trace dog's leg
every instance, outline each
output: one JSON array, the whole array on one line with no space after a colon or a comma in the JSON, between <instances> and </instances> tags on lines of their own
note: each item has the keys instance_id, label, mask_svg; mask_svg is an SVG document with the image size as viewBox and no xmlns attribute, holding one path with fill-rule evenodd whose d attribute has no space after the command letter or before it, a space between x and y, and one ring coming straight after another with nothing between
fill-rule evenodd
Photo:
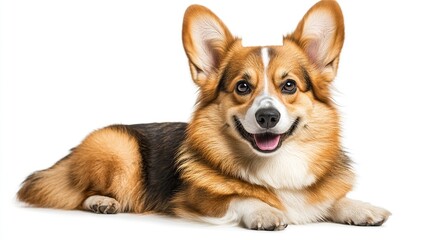
<instances>
[{"instance_id":1,"label":"dog's leg","mask_svg":"<svg viewBox=\"0 0 429 240\"><path fill-rule=\"evenodd\" d=\"M282 230L287 227L287 223L285 215L282 211L272 207L265 203L259 200L255 199L236 199L231 202L227 214L236 214L239 218L240 223L245 227L250 229L257 230Z\"/></svg>"},{"instance_id":2,"label":"dog's leg","mask_svg":"<svg viewBox=\"0 0 429 240\"><path fill-rule=\"evenodd\" d=\"M173 200L174 210L175 215L186 218L220 225L227 224L235 225L240 224L244 227L257 230L281 230L285 229L287 225L286 216L279 208L284 207L280 204L274 208L258 198L258 194L252 194L256 197L237 197L238 194L230 195L211 193L203 189L195 187L190 187L189 186L177 194ZM245 193L249 193L239 189L240 185L236 184L238 190Z\"/></svg>"},{"instance_id":3,"label":"dog's leg","mask_svg":"<svg viewBox=\"0 0 429 240\"><path fill-rule=\"evenodd\" d=\"M94 195L89 197L83 202L83 208L94 212L95 213L108 214L112 214L117 213L120 208L120 203L113 198L98 195Z\"/></svg>"},{"instance_id":4,"label":"dog's leg","mask_svg":"<svg viewBox=\"0 0 429 240\"><path fill-rule=\"evenodd\" d=\"M182 216L195 219L214 224L241 224L243 227L254 230L266 230L271 231L278 230L282 230L287 227L287 223L285 215L282 211L272 207L265 203L257 199L251 198L239 198L231 201L225 213L222 217L209 217L190 215L183 215L183 213L188 213L183 211Z\"/></svg>"},{"instance_id":5,"label":"dog's leg","mask_svg":"<svg viewBox=\"0 0 429 240\"><path fill-rule=\"evenodd\" d=\"M39 207L47 207L65 209L86 209L101 213L130 212L144 212L144 206L141 196L143 187L141 173L142 158L140 153L138 140L128 132L126 126L115 125L95 131L85 138L79 146L73 149L71 153L50 168L30 175L24 182L17 195L20 200ZM116 199L110 198L104 196L110 196Z\"/></svg>"},{"instance_id":6,"label":"dog's leg","mask_svg":"<svg viewBox=\"0 0 429 240\"><path fill-rule=\"evenodd\" d=\"M346 198L342 198L335 203L331 209L329 218L334 222L338 223L354 225L361 226L379 226L383 224L388 218L391 214L388 210L378 207L372 205L361 201Z\"/></svg>"}]
</instances>

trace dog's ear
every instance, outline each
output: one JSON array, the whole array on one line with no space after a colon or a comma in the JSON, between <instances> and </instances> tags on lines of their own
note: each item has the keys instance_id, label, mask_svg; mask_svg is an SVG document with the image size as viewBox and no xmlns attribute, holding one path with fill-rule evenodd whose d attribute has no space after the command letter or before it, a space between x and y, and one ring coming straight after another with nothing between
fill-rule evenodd
<instances>
[{"instance_id":1,"label":"dog's ear","mask_svg":"<svg viewBox=\"0 0 429 240\"><path fill-rule=\"evenodd\" d=\"M206 81L212 73L216 72L219 67L221 59L224 57L229 46L234 40L234 38L222 21L213 13L205 7L198 5L191 5L185 12L183 24L182 35L183 44L189 61L192 78L197 85L201 87Z\"/></svg>"},{"instance_id":2,"label":"dog's ear","mask_svg":"<svg viewBox=\"0 0 429 240\"><path fill-rule=\"evenodd\" d=\"M295 31L290 35L285 37L284 42L288 39L297 42L299 46L303 49L308 56L310 60L325 76L329 81L333 80L337 72L339 57L344 41L344 22L342 12L337 2L330 0L325 0L317 3L308 11L298 25Z\"/></svg>"}]
</instances>

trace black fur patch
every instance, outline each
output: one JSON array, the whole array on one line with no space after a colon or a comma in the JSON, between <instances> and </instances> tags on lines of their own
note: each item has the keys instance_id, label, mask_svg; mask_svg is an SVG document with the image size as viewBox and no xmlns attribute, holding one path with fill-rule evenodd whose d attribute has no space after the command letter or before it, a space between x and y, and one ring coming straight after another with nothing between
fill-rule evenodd
<instances>
[{"instance_id":1,"label":"black fur patch","mask_svg":"<svg viewBox=\"0 0 429 240\"><path fill-rule=\"evenodd\" d=\"M142 158L142 167L143 185L145 189L145 210L149 211L153 211L172 214L172 210L170 204L171 199L177 191L181 184L175 163L176 156L179 148L185 137L186 133L187 123L152 123L150 124L145 124L131 125L127 126L129 133L133 135L138 140L140 151Z\"/></svg>"},{"instance_id":2,"label":"black fur patch","mask_svg":"<svg viewBox=\"0 0 429 240\"><path fill-rule=\"evenodd\" d=\"M312 91L313 87L312 85L312 81L310 76L308 72L305 68L301 66L301 71L302 73L307 86L306 91Z\"/></svg>"},{"instance_id":3,"label":"black fur patch","mask_svg":"<svg viewBox=\"0 0 429 240\"><path fill-rule=\"evenodd\" d=\"M229 77L229 66L226 66L219 80L219 82L217 86L216 91L217 94L222 91L225 92L227 91L226 87L226 83Z\"/></svg>"}]
</instances>

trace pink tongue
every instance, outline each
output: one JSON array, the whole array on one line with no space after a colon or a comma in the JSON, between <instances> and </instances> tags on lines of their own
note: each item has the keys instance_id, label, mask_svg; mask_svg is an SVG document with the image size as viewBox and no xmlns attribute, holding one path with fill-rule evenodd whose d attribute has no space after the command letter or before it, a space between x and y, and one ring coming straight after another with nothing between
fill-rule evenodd
<instances>
[{"instance_id":1,"label":"pink tongue","mask_svg":"<svg viewBox=\"0 0 429 240\"><path fill-rule=\"evenodd\" d=\"M254 137L256 144L260 150L267 151L273 150L278 146L280 138L280 135L268 134L255 134Z\"/></svg>"}]
</instances>

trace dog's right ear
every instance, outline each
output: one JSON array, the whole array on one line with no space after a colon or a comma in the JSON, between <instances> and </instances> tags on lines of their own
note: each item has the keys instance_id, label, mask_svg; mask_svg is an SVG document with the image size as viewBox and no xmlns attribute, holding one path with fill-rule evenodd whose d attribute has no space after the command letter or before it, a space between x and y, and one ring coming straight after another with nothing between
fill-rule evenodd
<instances>
[{"instance_id":1,"label":"dog's right ear","mask_svg":"<svg viewBox=\"0 0 429 240\"><path fill-rule=\"evenodd\" d=\"M216 72L220 66L220 62L226 53L230 44L234 42L234 38L230 32L224 24L215 14L205 7L198 5L191 5L185 12L183 24L182 35L183 44L189 61L192 78L197 85L201 87L209 78L211 74Z\"/></svg>"}]
</instances>

